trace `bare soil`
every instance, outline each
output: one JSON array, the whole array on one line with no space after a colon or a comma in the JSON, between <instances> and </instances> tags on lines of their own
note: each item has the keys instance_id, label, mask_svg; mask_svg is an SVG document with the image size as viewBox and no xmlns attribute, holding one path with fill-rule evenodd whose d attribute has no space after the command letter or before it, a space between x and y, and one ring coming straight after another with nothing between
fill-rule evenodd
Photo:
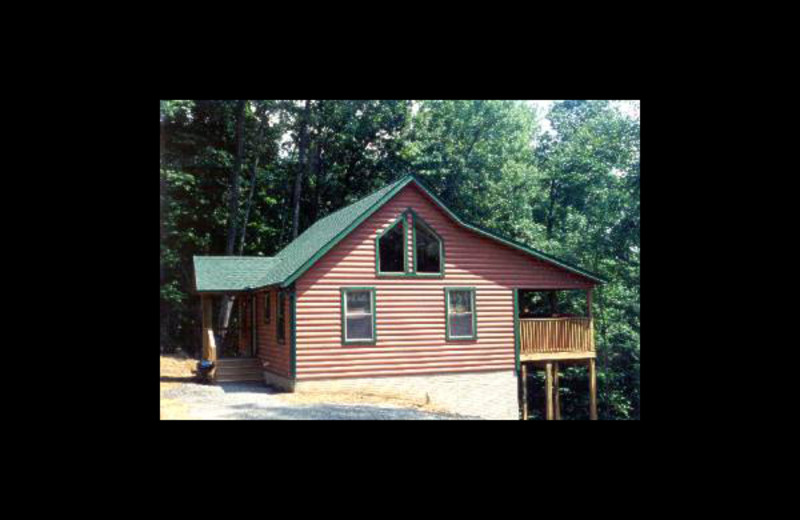
<instances>
[{"instance_id":1,"label":"bare soil","mask_svg":"<svg viewBox=\"0 0 800 520\"><path fill-rule=\"evenodd\" d=\"M178 419L184 419L188 418L188 407L181 401L177 399L171 399L164 396L165 391L180 387L183 383L190 383L195 381L195 376L194 371L197 361L194 359L184 355L175 355L171 356L163 355L160 358L160 392L161 396L160 407L160 418L165 420Z\"/></svg>"}]
</instances>

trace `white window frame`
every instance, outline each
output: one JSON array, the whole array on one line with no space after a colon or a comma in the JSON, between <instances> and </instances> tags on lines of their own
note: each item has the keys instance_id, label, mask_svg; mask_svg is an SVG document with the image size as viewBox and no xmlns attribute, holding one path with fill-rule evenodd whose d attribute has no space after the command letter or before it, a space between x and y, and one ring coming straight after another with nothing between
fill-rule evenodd
<instances>
[{"instance_id":1,"label":"white window frame","mask_svg":"<svg viewBox=\"0 0 800 520\"><path fill-rule=\"evenodd\" d=\"M476 287L445 287L446 311L446 340L477 340L477 335L476 292ZM451 323L450 318L457 315L471 315L472 330L472 334L467 336L456 336L451 334ZM452 306L450 300L450 296L452 292L468 292L470 295L470 302L471 312L465 313L457 313L452 311Z\"/></svg>"},{"instance_id":2,"label":"white window frame","mask_svg":"<svg viewBox=\"0 0 800 520\"><path fill-rule=\"evenodd\" d=\"M345 287L341 289L342 305L342 341L346 344L375 344L376 340L376 321L375 310L376 306L375 297L375 287ZM349 317L363 317L368 315L371 319L371 331L372 333L370 338L349 338L347 323ZM367 292L370 296L370 312L357 312L349 313L347 294L352 292Z\"/></svg>"}]
</instances>

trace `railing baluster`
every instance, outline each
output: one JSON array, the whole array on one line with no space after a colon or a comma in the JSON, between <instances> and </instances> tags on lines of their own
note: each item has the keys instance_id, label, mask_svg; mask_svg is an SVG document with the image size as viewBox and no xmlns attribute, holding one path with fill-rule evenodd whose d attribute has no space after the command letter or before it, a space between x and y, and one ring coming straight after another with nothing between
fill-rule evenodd
<instances>
[{"instance_id":1,"label":"railing baluster","mask_svg":"<svg viewBox=\"0 0 800 520\"><path fill-rule=\"evenodd\" d=\"M522 354L571 352L593 352L595 348L593 320L585 317L576 318L542 318L520 319L520 336L521 346L520 350Z\"/></svg>"}]
</instances>

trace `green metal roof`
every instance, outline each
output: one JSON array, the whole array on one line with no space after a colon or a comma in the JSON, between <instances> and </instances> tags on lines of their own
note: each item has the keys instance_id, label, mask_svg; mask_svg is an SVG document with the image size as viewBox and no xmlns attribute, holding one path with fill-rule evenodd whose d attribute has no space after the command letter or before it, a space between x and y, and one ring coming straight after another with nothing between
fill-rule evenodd
<instances>
[{"instance_id":1,"label":"green metal roof","mask_svg":"<svg viewBox=\"0 0 800 520\"><path fill-rule=\"evenodd\" d=\"M195 275L195 289L199 292L215 292L238 291L259 286L259 282L273 266L277 260L273 257L225 256L193 256Z\"/></svg>"},{"instance_id":2,"label":"green metal roof","mask_svg":"<svg viewBox=\"0 0 800 520\"><path fill-rule=\"evenodd\" d=\"M196 288L197 292L234 291L277 285L287 286L293 282L360 224L368 218L409 183L414 182L440 206L450 216L464 227L599 283L606 283L601 277L513 240L465 222L450 210L422 183L411 174L390 184L366 197L319 220L273 257L194 257L196 277Z\"/></svg>"}]
</instances>

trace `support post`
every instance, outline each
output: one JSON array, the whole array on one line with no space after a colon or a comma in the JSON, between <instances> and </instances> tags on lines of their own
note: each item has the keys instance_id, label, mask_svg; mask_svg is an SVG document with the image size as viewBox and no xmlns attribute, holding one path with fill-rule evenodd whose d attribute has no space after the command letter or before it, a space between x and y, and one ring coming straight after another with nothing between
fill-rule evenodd
<instances>
[{"instance_id":1,"label":"support post","mask_svg":"<svg viewBox=\"0 0 800 520\"><path fill-rule=\"evenodd\" d=\"M555 362L553 367L554 373L553 377L554 381L554 392L555 414L555 420L561 420L561 411L559 393L559 363Z\"/></svg>"},{"instance_id":2,"label":"support post","mask_svg":"<svg viewBox=\"0 0 800 520\"><path fill-rule=\"evenodd\" d=\"M205 295L201 295L202 313L203 341L203 359L206 360L216 362L217 358L217 354L215 340L212 327L212 307L211 296Z\"/></svg>"},{"instance_id":3,"label":"support post","mask_svg":"<svg viewBox=\"0 0 800 520\"><path fill-rule=\"evenodd\" d=\"M551 314L553 315L557 314L557 292L554 290L548 293Z\"/></svg>"},{"instance_id":4,"label":"support post","mask_svg":"<svg viewBox=\"0 0 800 520\"><path fill-rule=\"evenodd\" d=\"M521 371L522 397L522 419L526 421L528 418L528 405L527 382L527 365L522 362Z\"/></svg>"},{"instance_id":5,"label":"support post","mask_svg":"<svg viewBox=\"0 0 800 520\"><path fill-rule=\"evenodd\" d=\"M590 351L595 351L594 329L592 311L592 299L593 289L589 288L587 291L587 316L589 320L589 345Z\"/></svg>"},{"instance_id":6,"label":"support post","mask_svg":"<svg viewBox=\"0 0 800 520\"><path fill-rule=\"evenodd\" d=\"M596 360L593 358L589 360L589 376L590 406L590 420L597 420L597 413L596 390Z\"/></svg>"},{"instance_id":7,"label":"support post","mask_svg":"<svg viewBox=\"0 0 800 520\"><path fill-rule=\"evenodd\" d=\"M592 320L592 288L588 288L590 289L587 289L587 317Z\"/></svg>"},{"instance_id":8,"label":"support post","mask_svg":"<svg viewBox=\"0 0 800 520\"><path fill-rule=\"evenodd\" d=\"M553 366L552 362L548 362L545 367L546 375L545 387L546 399L546 420L553 420L554 418L553 407L554 409L553 396Z\"/></svg>"}]
</instances>

